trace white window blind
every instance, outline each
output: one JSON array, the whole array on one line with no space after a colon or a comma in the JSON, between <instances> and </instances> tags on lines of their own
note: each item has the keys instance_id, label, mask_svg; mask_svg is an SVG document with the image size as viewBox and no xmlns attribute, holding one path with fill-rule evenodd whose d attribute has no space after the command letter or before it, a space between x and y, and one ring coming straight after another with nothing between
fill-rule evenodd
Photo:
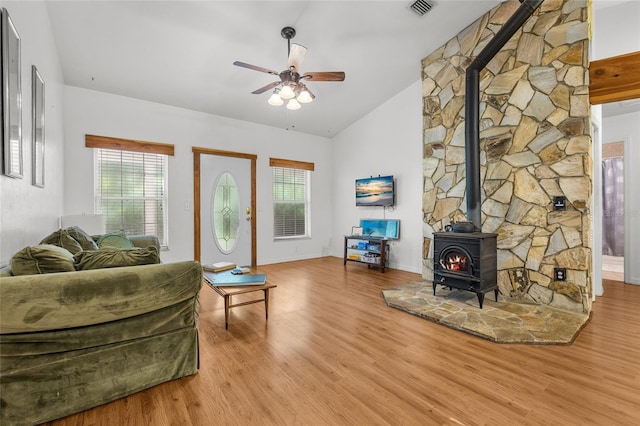
<instances>
[{"instance_id":1,"label":"white window blind","mask_svg":"<svg viewBox=\"0 0 640 426\"><path fill-rule=\"evenodd\" d=\"M309 235L309 181L310 171L301 169L281 167L272 167L273 175L274 226L274 238L281 238L304 237Z\"/></svg>"},{"instance_id":2,"label":"white window blind","mask_svg":"<svg viewBox=\"0 0 640 426\"><path fill-rule=\"evenodd\" d=\"M156 235L164 248L168 245L167 236L167 205L168 155L107 149L95 149L96 175L95 183L96 211L105 215L105 227L107 232L123 230L129 235Z\"/></svg>"}]
</instances>

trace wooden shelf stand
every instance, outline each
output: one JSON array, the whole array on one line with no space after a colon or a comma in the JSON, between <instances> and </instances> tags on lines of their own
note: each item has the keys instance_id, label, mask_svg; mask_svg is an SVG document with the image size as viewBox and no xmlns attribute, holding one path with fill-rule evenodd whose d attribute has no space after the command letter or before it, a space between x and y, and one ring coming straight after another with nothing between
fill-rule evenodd
<instances>
[{"instance_id":1,"label":"wooden shelf stand","mask_svg":"<svg viewBox=\"0 0 640 426\"><path fill-rule=\"evenodd\" d=\"M344 266L349 261L358 262L367 264L369 268L379 268L382 274L384 273L388 261L389 243L389 239L380 237L362 236L355 236L351 235L344 238Z\"/></svg>"}]
</instances>

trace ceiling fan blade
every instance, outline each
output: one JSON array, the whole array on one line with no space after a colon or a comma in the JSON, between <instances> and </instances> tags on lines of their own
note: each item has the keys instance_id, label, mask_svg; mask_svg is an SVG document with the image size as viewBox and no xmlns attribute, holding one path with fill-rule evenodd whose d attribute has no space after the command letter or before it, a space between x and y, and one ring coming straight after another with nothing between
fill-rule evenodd
<instances>
[{"instance_id":1,"label":"ceiling fan blade","mask_svg":"<svg viewBox=\"0 0 640 426\"><path fill-rule=\"evenodd\" d=\"M238 61L233 62L233 66L234 65L266 73L275 75L279 75L279 73L275 71L261 67L245 63Z\"/></svg>"},{"instance_id":2,"label":"ceiling fan blade","mask_svg":"<svg viewBox=\"0 0 640 426\"><path fill-rule=\"evenodd\" d=\"M292 42L289 55L288 62L288 68L290 69L293 67L296 72L299 72L301 64L303 60L307 49L303 46Z\"/></svg>"},{"instance_id":3,"label":"ceiling fan blade","mask_svg":"<svg viewBox=\"0 0 640 426\"><path fill-rule=\"evenodd\" d=\"M252 94L260 94L272 89L279 85L282 82L280 81L276 81L271 83L270 83L252 92Z\"/></svg>"},{"instance_id":4,"label":"ceiling fan blade","mask_svg":"<svg viewBox=\"0 0 640 426\"><path fill-rule=\"evenodd\" d=\"M301 78L306 79L310 81L345 81L345 72L340 72L334 71L336 72L309 72L304 74Z\"/></svg>"}]
</instances>

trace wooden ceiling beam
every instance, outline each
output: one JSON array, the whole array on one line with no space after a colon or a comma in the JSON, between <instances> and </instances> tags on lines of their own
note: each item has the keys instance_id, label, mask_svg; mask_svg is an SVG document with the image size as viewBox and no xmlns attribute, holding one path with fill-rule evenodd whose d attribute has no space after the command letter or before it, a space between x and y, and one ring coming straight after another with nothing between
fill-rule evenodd
<instances>
[{"instance_id":1,"label":"wooden ceiling beam","mask_svg":"<svg viewBox=\"0 0 640 426\"><path fill-rule=\"evenodd\" d=\"M589 70L589 98L592 105L614 102L638 98L640 98L640 51L590 62Z\"/></svg>"}]
</instances>

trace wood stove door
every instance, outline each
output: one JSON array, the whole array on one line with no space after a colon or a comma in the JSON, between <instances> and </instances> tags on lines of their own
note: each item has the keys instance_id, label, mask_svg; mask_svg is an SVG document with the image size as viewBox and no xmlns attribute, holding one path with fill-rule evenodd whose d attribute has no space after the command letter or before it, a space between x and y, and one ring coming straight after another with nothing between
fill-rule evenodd
<instances>
[{"instance_id":1,"label":"wood stove door","mask_svg":"<svg viewBox=\"0 0 640 426\"><path fill-rule=\"evenodd\" d=\"M448 245L440 253L436 266L436 270L440 272L451 273L465 278L474 276L475 267L472 256L466 248L458 245Z\"/></svg>"}]
</instances>

